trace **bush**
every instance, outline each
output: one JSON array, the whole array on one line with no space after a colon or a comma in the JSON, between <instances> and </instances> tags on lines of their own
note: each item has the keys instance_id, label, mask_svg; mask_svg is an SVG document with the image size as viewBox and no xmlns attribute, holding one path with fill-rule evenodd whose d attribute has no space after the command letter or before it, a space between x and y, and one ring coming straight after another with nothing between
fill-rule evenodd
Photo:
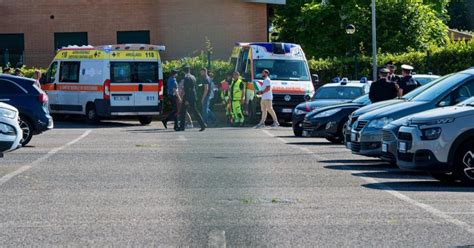
<instances>
[{"instance_id":1,"label":"bush","mask_svg":"<svg viewBox=\"0 0 474 248\"><path fill-rule=\"evenodd\" d=\"M19 68L21 71L21 75L28 78L33 78L34 74L34 73L37 69L43 73L47 70L40 68L31 67L21 66L23 67ZM13 73L16 68L11 68L11 73ZM3 68L1 68L2 73L3 72Z\"/></svg>"},{"instance_id":2,"label":"bush","mask_svg":"<svg viewBox=\"0 0 474 248\"><path fill-rule=\"evenodd\" d=\"M429 48L427 52L411 51L400 54L378 54L378 67L382 67L387 61L393 61L399 68L401 64L409 64L415 67L415 71L420 74L432 72L434 74L443 75L463 70L474 66L474 41L467 42L451 42L442 48L436 47ZM333 78L337 76L342 77L354 78L355 70L355 62L354 58L348 57L333 57L335 58L317 59L313 59L309 60L309 66L312 72L318 74L323 82L328 82ZM359 78L365 76L371 78L372 58L369 56L361 56L357 58Z\"/></svg>"}]
</instances>

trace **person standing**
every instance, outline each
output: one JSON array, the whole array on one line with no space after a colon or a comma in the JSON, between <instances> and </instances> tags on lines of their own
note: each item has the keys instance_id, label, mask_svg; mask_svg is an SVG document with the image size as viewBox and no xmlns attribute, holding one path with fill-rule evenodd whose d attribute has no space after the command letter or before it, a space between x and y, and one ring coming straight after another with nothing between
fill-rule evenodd
<instances>
[{"instance_id":1,"label":"person standing","mask_svg":"<svg viewBox=\"0 0 474 248\"><path fill-rule=\"evenodd\" d=\"M272 127L278 127L280 126L278 122L277 116L273 108L273 95L272 90L271 81L269 77L269 71L266 69L262 71L262 76L264 80L263 83L263 89L258 92L257 94L262 96L261 101L261 107L262 115L260 123L256 126L256 128L260 128L265 126L265 122L267 118L267 114L270 113L271 117L272 117L273 123Z\"/></svg>"},{"instance_id":2,"label":"person standing","mask_svg":"<svg viewBox=\"0 0 474 248\"><path fill-rule=\"evenodd\" d=\"M178 71L176 70L172 70L170 76L167 81L167 94L171 102L172 108L171 112L169 112L166 119L162 121L163 125L167 130L167 124L170 120L174 122L174 129L176 130L178 127L177 115L178 111L178 104L180 101L178 93L178 85L177 81Z\"/></svg>"},{"instance_id":3,"label":"person standing","mask_svg":"<svg viewBox=\"0 0 474 248\"><path fill-rule=\"evenodd\" d=\"M35 70L34 75L33 77L35 81L34 85L38 86L37 87L41 89L41 85L40 82L42 75L41 71L37 70Z\"/></svg>"},{"instance_id":4,"label":"person standing","mask_svg":"<svg viewBox=\"0 0 474 248\"><path fill-rule=\"evenodd\" d=\"M402 70L402 77L399 84L400 88L399 96L402 96L408 93L421 86L421 84L415 80L412 76L412 71L415 69L411 66L405 64L401 66Z\"/></svg>"},{"instance_id":5,"label":"person standing","mask_svg":"<svg viewBox=\"0 0 474 248\"><path fill-rule=\"evenodd\" d=\"M387 68L382 68L384 69L381 69L379 74L380 78L376 82L372 83L370 88L369 97L372 103L393 99L397 97L399 92L399 88L398 84L388 80L387 77L388 77L390 72Z\"/></svg>"},{"instance_id":6,"label":"person standing","mask_svg":"<svg viewBox=\"0 0 474 248\"><path fill-rule=\"evenodd\" d=\"M245 103L245 84L242 80L239 72L233 72L233 78L232 83L230 87L230 93L229 100L231 105L232 117L232 122L231 120L232 125L243 127L245 119L243 112L243 107Z\"/></svg>"},{"instance_id":7,"label":"person standing","mask_svg":"<svg viewBox=\"0 0 474 248\"><path fill-rule=\"evenodd\" d=\"M204 89L202 99L201 101L202 105L202 115L204 122L208 125L211 123L215 123L216 119L215 114L211 111L210 107L210 103L214 95L213 83L212 83L211 79L208 74L208 70L206 68L202 68L200 72L203 79L203 83Z\"/></svg>"},{"instance_id":8,"label":"person standing","mask_svg":"<svg viewBox=\"0 0 474 248\"><path fill-rule=\"evenodd\" d=\"M178 131L185 131L185 119L186 113L189 109L190 114L192 114L196 117L199 124L201 128L200 132L204 131L207 128L200 114L197 110L196 104L197 98L196 89L196 85L197 81L194 75L191 74L191 69L189 66L185 66L184 69L185 74L184 83L184 97L183 102L181 107L180 120L180 126Z\"/></svg>"},{"instance_id":9,"label":"person standing","mask_svg":"<svg viewBox=\"0 0 474 248\"><path fill-rule=\"evenodd\" d=\"M229 91L230 85L232 81L233 74L231 73L227 73L226 77L227 78L220 82L220 97L225 108L226 116L228 121L230 122L231 118L231 113L229 101Z\"/></svg>"},{"instance_id":10,"label":"person standing","mask_svg":"<svg viewBox=\"0 0 474 248\"><path fill-rule=\"evenodd\" d=\"M386 63L386 67L389 71L389 73L387 77L388 81L390 81L397 84L400 82L400 77L395 73L397 68L392 61L390 61Z\"/></svg>"}]
</instances>

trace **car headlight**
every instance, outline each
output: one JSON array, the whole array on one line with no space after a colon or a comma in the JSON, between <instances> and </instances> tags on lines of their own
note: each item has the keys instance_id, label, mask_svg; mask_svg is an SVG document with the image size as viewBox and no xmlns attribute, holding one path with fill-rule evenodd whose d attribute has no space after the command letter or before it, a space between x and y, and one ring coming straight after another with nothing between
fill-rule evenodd
<instances>
[{"instance_id":1,"label":"car headlight","mask_svg":"<svg viewBox=\"0 0 474 248\"><path fill-rule=\"evenodd\" d=\"M16 117L16 111L11 110L3 108L0 108L0 116L8 118L13 119Z\"/></svg>"},{"instance_id":2,"label":"car headlight","mask_svg":"<svg viewBox=\"0 0 474 248\"><path fill-rule=\"evenodd\" d=\"M422 134L422 140L435 140L439 138L442 132L441 128L437 127L433 128L430 128L421 130Z\"/></svg>"},{"instance_id":3,"label":"car headlight","mask_svg":"<svg viewBox=\"0 0 474 248\"><path fill-rule=\"evenodd\" d=\"M318 114L313 117L314 118L322 118L331 116L339 112L340 111L342 110L340 109L333 109L331 110L325 111Z\"/></svg>"},{"instance_id":4,"label":"car headlight","mask_svg":"<svg viewBox=\"0 0 474 248\"><path fill-rule=\"evenodd\" d=\"M0 123L0 134L9 135L13 136L16 135L16 131L15 131L14 127L11 126L3 123Z\"/></svg>"},{"instance_id":5,"label":"car headlight","mask_svg":"<svg viewBox=\"0 0 474 248\"><path fill-rule=\"evenodd\" d=\"M297 115L305 115L309 112L304 110L299 109L295 109L294 114Z\"/></svg>"},{"instance_id":6,"label":"car headlight","mask_svg":"<svg viewBox=\"0 0 474 248\"><path fill-rule=\"evenodd\" d=\"M386 125L395 120L393 118L389 118L385 117L383 118L374 120L369 123L368 127L370 128L381 129Z\"/></svg>"}]
</instances>

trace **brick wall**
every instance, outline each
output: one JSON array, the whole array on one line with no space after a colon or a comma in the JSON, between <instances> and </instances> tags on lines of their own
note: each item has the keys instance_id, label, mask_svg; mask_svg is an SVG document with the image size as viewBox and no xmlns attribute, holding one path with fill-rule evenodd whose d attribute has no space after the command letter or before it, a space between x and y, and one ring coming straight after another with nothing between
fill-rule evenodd
<instances>
[{"instance_id":1,"label":"brick wall","mask_svg":"<svg viewBox=\"0 0 474 248\"><path fill-rule=\"evenodd\" d=\"M178 58L191 55L204 48L206 36L213 43L215 57L222 58L229 58L230 50L236 41L266 41L266 4L247 3L240 0L105 0L98 1L92 0L18 0L12 1L0 0L0 14L2 21L0 28L0 34L9 33L25 33L25 64L46 67L54 55L54 32L88 32L89 43L93 45L116 43L116 31L150 30L152 44L165 44L168 50L163 55L164 59ZM54 19L49 18L54 14Z\"/></svg>"}]
</instances>

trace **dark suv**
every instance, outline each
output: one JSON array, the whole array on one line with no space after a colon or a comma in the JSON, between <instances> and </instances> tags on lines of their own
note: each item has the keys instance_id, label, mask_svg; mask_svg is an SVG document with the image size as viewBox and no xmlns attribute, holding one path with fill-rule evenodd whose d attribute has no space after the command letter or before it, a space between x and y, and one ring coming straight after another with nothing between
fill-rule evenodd
<instances>
[{"instance_id":1,"label":"dark suv","mask_svg":"<svg viewBox=\"0 0 474 248\"><path fill-rule=\"evenodd\" d=\"M35 81L31 79L2 74L0 77L0 101L11 105L17 108L20 113L20 126L23 131L23 138L20 145L24 146L30 142L33 135L36 135L53 128L53 120L49 113L48 97L44 91L34 85Z\"/></svg>"}]
</instances>

